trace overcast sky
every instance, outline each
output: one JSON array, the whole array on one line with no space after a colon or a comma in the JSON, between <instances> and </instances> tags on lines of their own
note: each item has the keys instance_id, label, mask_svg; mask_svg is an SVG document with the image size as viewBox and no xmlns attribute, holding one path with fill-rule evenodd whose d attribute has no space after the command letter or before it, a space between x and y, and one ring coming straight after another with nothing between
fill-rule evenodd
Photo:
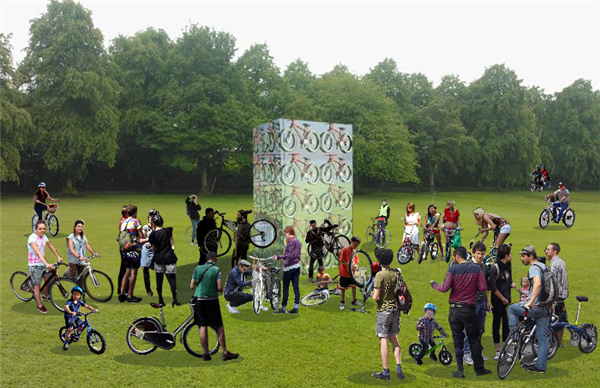
<instances>
[{"instance_id":1,"label":"overcast sky","mask_svg":"<svg viewBox=\"0 0 600 388\"><path fill-rule=\"evenodd\" d=\"M456 74L463 80L469 82L480 77L486 67L502 62L515 71L527 86L536 85L551 93L561 90L579 78L591 80L595 90L600 89L600 0L574 2L538 1L462 1L412 2L404 1L372 2L323 1L315 2L288 1L268 2L240 1L236 2L178 1L99 0L91 1L79 1L91 11L94 23L104 34L106 46L119 34L131 35L150 26L163 29L175 40L186 26L195 23L231 33L237 38L238 55L255 43L266 43L277 65L283 70L292 61L299 58L307 62L314 73L321 74L330 70L337 64L345 64L353 73L363 75L385 57L394 58L402 72L422 72L437 85L444 74ZM16 63L23 58L29 35L29 21L46 11L47 0L1 0L1 32L12 33L13 54Z\"/></svg>"}]
</instances>

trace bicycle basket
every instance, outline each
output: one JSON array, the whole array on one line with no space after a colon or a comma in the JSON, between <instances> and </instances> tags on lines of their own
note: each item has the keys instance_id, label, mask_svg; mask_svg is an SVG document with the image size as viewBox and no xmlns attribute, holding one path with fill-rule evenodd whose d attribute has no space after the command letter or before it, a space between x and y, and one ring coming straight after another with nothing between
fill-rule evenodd
<instances>
[{"instance_id":1,"label":"bicycle basket","mask_svg":"<svg viewBox=\"0 0 600 388\"><path fill-rule=\"evenodd\" d=\"M57 211L58 205L54 204L51 204L47 205L47 212L51 213L55 213Z\"/></svg>"}]
</instances>

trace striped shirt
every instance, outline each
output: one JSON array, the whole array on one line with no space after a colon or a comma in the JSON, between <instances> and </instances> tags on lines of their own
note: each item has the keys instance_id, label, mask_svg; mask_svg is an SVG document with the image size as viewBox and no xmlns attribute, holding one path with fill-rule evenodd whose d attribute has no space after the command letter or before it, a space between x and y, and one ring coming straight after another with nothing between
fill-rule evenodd
<instances>
[{"instance_id":1,"label":"striped shirt","mask_svg":"<svg viewBox=\"0 0 600 388\"><path fill-rule=\"evenodd\" d=\"M448 270L442 285L434 281L431 287L441 292L447 292L451 290L449 299L450 303L457 303L475 306L476 302L476 295L477 291L485 291L487 287L483 273L478 265L464 262L460 264L454 265Z\"/></svg>"},{"instance_id":2,"label":"striped shirt","mask_svg":"<svg viewBox=\"0 0 600 388\"><path fill-rule=\"evenodd\" d=\"M568 283L566 267L564 260L557 255L552 259L550 261L551 270L555 275L557 279L559 286L559 298L564 299L568 298Z\"/></svg>"},{"instance_id":3,"label":"striped shirt","mask_svg":"<svg viewBox=\"0 0 600 388\"><path fill-rule=\"evenodd\" d=\"M419 340L428 341L433 339L434 329L437 329L441 334L445 336L446 334L441 326L437 322L434 318L428 319L425 317L421 317L418 321L416 328L419 332L418 336Z\"/></svg>"}]
</instances>

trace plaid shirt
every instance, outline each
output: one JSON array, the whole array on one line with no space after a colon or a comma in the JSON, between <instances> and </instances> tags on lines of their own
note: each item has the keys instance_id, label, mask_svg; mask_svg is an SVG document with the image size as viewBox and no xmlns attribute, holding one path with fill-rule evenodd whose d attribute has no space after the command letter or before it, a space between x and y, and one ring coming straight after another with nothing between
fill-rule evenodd
<instances>
[{"instance_id":1,"label":"plaid shirt","mask_svg":"<svg viewBox=\"0 0 600 388\"><path fill-rule=\"evenodd\" d=\"M564 260L557 255L550 261L551 270L555 275L557 279L560 288L558 297L561 299L565 299L568 298L568 283L566 267Z\"/></svg>"},{"instance_id":2,"label":"plaid shirt","mask_svg":"<svg viewBox=\"0 0 600 388\"><path fill-rule=\"evenodd\" d=\"M434 318L428 319L425 317L421 317L418 321L416 328L419 332L418 336L419 340L428 341L432 340L433 338L434 329L437 329L441 334L445 336L446 334L441 326L437 322Z\"/></svg>"}]
</instances>

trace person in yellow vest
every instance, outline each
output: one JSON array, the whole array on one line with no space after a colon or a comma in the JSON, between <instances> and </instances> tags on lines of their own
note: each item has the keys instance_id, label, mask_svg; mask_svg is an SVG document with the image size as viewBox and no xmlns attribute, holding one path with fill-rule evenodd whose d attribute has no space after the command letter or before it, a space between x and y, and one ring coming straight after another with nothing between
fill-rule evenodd
<instances>
[{"instance_id":1,"label":"person in yellow vest","mask_svg":"<svg viewBox=\"0 0 600 388\"><path fill-rule=\"evenodd\" d=\"M387 206L387 202L386 199L382 199L382 205L379 210L379 212L377 218L377 220L378 228L380 224L383 231L385 231L385 229L388 223L388 220L390 216L390 208L388 204ZM385 232L383 235L383 245L385 245ZM379 236L380 235L377 236L378 242L377 240L377 245L380 245Z\"/></svg>"}]
</instances>

